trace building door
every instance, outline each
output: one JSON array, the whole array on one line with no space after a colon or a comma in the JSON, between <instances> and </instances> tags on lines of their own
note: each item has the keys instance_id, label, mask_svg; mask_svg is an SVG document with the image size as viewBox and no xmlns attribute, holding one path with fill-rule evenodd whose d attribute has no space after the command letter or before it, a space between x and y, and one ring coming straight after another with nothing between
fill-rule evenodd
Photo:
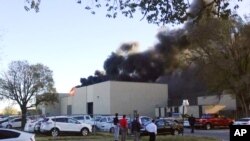
<instances>
[{"instance_id":1,"label":"building door","mask_svg":"<svg viewBox=\"0 0 250 141\"><path fill-rule=\"evenodd\" d=\"M87 114L91 115L92 117L93 113L93 102L88 102L87 105Z\"/></svg>"}]
</instances>

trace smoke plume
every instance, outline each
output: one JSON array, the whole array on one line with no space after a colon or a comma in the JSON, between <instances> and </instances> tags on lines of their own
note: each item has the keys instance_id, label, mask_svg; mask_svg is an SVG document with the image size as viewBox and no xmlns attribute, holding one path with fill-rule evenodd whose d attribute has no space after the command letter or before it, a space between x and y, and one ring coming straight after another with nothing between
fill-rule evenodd
<instances>
[{"instance_id":1,"label":"smoke plume","mask_svg":"<svg viewBox=\"0 0 250 141\"><path fill-rule=\"evenodd\" d=\"M84 86L101 82L108 80L126 81L143 82L150 82L167 83L169 86L169 98L177 100L186 96L194 94L198 94L205 90L205 86L201 83L197 77L197 70L195 67L189 68L182 70L178 69L180 66L178 59L177 54L184 50L189 46L189 42L187 38L188 32L192 29L193 23L193 19L196 18L200 10L203 6L204 2L201 0L194 0L189 11L193 18L190 18L188 22L181 28L172 30L168 30L160 31L156 36L158 42L149 50L142 52L138 52L139 44L136 42L125 43L120 46L116 52L112 52L110 56L104 61L104 67L105 73L96 72L94 76L90 76L87 78L81 78L81 86Z\"/></svg>"}]
</instances>

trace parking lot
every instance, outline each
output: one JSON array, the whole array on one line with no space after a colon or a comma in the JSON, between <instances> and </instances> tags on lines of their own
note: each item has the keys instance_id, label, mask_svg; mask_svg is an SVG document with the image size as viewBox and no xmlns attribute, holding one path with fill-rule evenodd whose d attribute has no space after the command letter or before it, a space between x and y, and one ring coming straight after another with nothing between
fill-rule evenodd
<instances>
[{"instance_id":1,"label":"parking lot","mask_svg":"<svg viewBox=\"0 0 250 141\"><path fill-rule=\"evenodd\" d=\"M89 141L96 140L113 140L112 129L113 121L112 123L113 116L100 116L98 120L97 119L97 118L94 120L89 117L87 118L91 121L87 121L86 119L79 119L77 120L67 116L54 116L39 120L31 120L27 122L25 130L28 132L35 132L36 136L36 140L58 140L91 140ZM209 137L217 139L221 141L229 141L229 129L219 129L217 128L209 130L199 129L195 129L195 133L191 134L189 128L184 128L184 132L183 136L194 137L202 137L206 138ZM62 130L71 128L72 127L76 127L76 129L71 129L76 131L74 132L76 133L72 133L66 134L62 133ZM166 138L173 137L178 137L178 138L182 137L182 134L180 134L176 136L161 136L157 135L157 138L165 140ZM151 117L141 116L142 123L147 123L147 121L151 121ZM130 131L129 130L128 136L128 140L132 140L132 136ZM52 136L52 129L56 128L58 132L54 132ZM46 134L40 132L44 130L50 131ZM74 116L74 118L83 118L83 116ZM142 140L147 140L148 137L142 137ZM41 130L43 126L40 125L44 125L46 127ZM91 130L91 126L96 128L93 128L91 132L90 130ZM84 128L88 129L85 131L81 129L86 129ZM90 128L86 125L91 125ZM90 122L87 124L85 124L85 122ZM65 125L67 122L67 126ZM90 131L89 133L86 131Z\"/></svg>"},{"instance_id":2,"label":"parking lot","mask_svg":"<svg viewBox=\"0 0 250 141\"><path fill-rule=\"evenodd\" d=\"M211 137L216 138L222 141L229 141L229 129L216 129L206 130L200 129L196 129L194 134L189 133L191 132L189 128L185 128L184 131L184 136L189 135L187 136L192 136L207 137Z\"/></svg>"}]
</instances>

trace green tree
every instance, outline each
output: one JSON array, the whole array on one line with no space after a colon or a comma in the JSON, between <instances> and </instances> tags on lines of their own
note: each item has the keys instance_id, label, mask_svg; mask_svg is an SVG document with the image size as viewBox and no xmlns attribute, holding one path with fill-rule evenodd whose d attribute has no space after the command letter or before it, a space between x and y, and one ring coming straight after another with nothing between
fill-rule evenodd
<instances>
[{"instance_id":1,"label":"green tree","mask_svg":"<svg viewBox=\"0 0 250 141\"><path fill-rule=\"evenodd\" d=\"M45 101L47 102L51 101L52 102L57 101L56 91L54 87L54 83L52 75L52 71L47 67L41 64L30 65L27 61L12 61L8 67L8 71L3 73L3 74L0 78L0 97L1 97L5 99L9 99L15 101L19 106L21 110L22 114L22 127L24 127L26 120L27 108L33 107L34 106L40 103ZM36 99L37 95L38 97L37 102ZM46 94L47 95L43 95L41 94ZM50 98L45 98L45 97L49 97Z\"/></svg>"},{"instance_id":2,"label":"green tree","mask_svg":"<svg viewBox=\"0 0 250 141\"><path fill-rule=\"evenodd\" d=\"M142 19L146 19L150 23L158 24L177 23L182 23L186 21L191 18L194 19L199 19L201 15L205 12L209 10L211 14L215 15L219 17L226 18L231 14L231 10L229 7L230 2L233 2L233 0L175 0L95 0L89 1L77 0L77 4L82 4L86 10L90 10L92 14L95 14L95 9L98 8L105 7L107 11L106 16L110 18L116 18L119 12L125 16L132 18L138 10L142 15ZM29 6L25 6L26 11L33 9L38 12L39 10L39 6L42 0L26 0ZM234 8L238 8L238 5L235 5ZM239 0L237 1L243 1ZM192 3L189 2L192 1Z\"/></svg>"},{"instance_id":3,"label":"green tree","mask_svg":"<svg viewBox=\"0 0 250 141\"><path fill-rule=\"evenodd\" d=\"M193 62L199 66L202 78L206 83L209 88L218 92L225 92L230 94L238 100L240 105L245 116L249 116L250 94L250 39L250 23L241 23L230 20L212 19L206 19L206 22L203 22L194 27L190 33L189 38L191 43L190 48L190 52L189 56L192 62Z\"/></svg>"}]
</instances>

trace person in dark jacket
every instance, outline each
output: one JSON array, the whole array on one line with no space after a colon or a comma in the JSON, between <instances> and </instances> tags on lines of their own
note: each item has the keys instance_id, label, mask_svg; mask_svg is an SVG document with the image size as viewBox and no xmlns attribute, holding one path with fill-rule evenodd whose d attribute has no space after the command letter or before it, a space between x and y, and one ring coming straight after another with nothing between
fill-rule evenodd
<instances>
[{"instance_id":1,"label":"person in dark jacket","mask_svg":"<svg viewBox=\"0 0 250 141\"><path fill-rule=\"evenodd\" d=\"M119 141L119 124L118 113L116 113L115 116L114 120L113 118L114 130L114 141Z\"/></svg>"},{"instance_id":2,"label":"person in dark jacket","mask_svg":"<svg viewBox=\"0 0 250 141\"><path fill-rule=\"evenodd\" d=\"M190 125L191 131L191 133L194 133L194 129L195 121L195 117L193 117L192 113L191 115L188 119Z\"/></svg>"},{"instance_id":3,"label":"person in dark jacket","mask_svg":"<svg viewBox=\"0 0 250 141\"><path fill-rule=\"evenodd\" d=\"M134 135L134 141L139 141L140 137L140 133L141 125L139 121L139 117L137 115L136 118L133 120L132 125L132 129L131 130Z\"/></svg>"}]
</instances>

